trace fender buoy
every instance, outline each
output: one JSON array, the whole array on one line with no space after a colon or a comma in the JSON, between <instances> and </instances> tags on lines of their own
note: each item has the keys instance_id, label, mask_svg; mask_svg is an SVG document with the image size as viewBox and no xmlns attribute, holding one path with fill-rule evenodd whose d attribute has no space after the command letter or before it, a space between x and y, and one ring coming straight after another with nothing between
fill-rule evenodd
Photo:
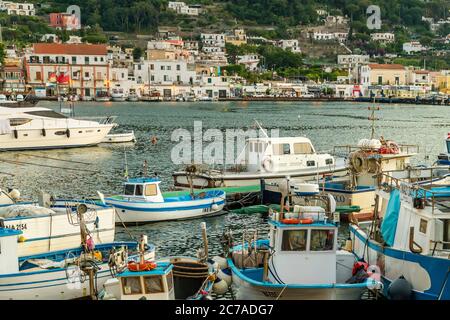
<instances>
[{"instance_id":1,"label":"fender buoy","mask_svg":"<svg viewBox=\"0 0 450 320\"><path fill-rule=\"evenodd\" d=\"M66 133L67 137L70 138L70 130L68 129L67 128Z\"/></svg>"},{"instance_id":2,"label":"fender buoy","mask_svg":"<svg viewBox=\"0 0 450 320\"><path fill-rule=\"evenodd\" d=\"M42 136L44 136L45 138L46 134L46 131L43 127L42 132Z\"/></svg>"},{"instance_id":3,"label":"fender buoy","mask_svg":"<svg viewBox=\"0 0 450 320\"><path fill-rule=\"evenodd\" d=\"M262 165L264 169L268 172L272 172L273 170L273 163L271 159L269 158L265 158L263 161Z\"/></svg>"},{"instance_id":4,"label":"fender buoy","mask_svg":"<svg viewBox=\"0 0 450 320\"><path fill-rule=\"evenodd\" d=\"M14 131L13 129L13 133L16 140L18 137L18 132L16 128Z\"/></svg>"},{"instance_id":5,"label":"fender buoy","mask_svg":"<svg viewBox=\"0 0 450 320\"><path fill-rule=\"evenodd\" d=\"M302 219L291 218L287 219L283 219L280 221L284 224L311 224L315 221L312 219Z\"/></svg>"},{"instance_id":6,"label":"fender buoy","mask_svg":"<svg viewBox=\"0 0 450 320\"><path fill-rule=\"evenodd\" d=\"M129 261L127 265L129 271L135 272L140 271L150 271L156 268L157 266L158 265L154 262L149 261L145 261L142 263L137 262L133 261Z\"/></svg>"}]
</instances>

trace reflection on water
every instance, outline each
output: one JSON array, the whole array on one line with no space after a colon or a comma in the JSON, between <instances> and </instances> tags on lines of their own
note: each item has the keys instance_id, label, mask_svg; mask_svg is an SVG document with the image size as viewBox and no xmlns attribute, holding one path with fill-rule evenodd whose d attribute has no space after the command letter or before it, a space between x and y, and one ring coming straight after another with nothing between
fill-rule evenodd
<instances>
[{"instance_id":1,"label":"reflection on water","mask_svg":"<svg viewBox=\"0 0 450 320\"><path fill-rule=\"evenodd\" d=\"M9 162L0 162L0 172L13 173L15 177L3 176L2 187L16 187L27 197L36 197L40 189L61 197L94 197L97 190L106 194L120 192L124 169L124 154L126 153L130 176L141 173L143 160L148 160L149 173L157 172L163 180L162 187L167 190L172 184L171 174L177 167L170 162L171 147L176 143L171 141L171 133L178 128L193 130L194 121L202 121L203 130L214 128L224 130L228 128L245 129L253 126L254 119L259 120L266 129L279 129L282 136L308 136L318 151L331 150L334 145L356 144L360 138L369 138L370 130L368 104L348 103L268 102L162 103L80 103L76 105L76 116L117 116L118 131L134 130L137 140L136 145L100 145L96 147L59 150L15 152L0 153L0 159ZM420 144L421 152L414 161L423 163L427 154L432 163L436 155L444 150L444 139L449 130L450 116L445 106L404 105L382 105L382 110L375 115L382 120L376 123L376 133L400 143ZM162 223L128 228L136 236L143 232L149 233L149 240L158 246L158 255L181 254L194 254L201 243L200 220ZM220 236L224 228L232 228L237 240L244 228L260 229L260 236L265 238L268 230L263 216L257 215L238 215L230 214L206 219L212 252L220 252ZM117 232L118 239L128 239L128 233L120 226ZM50 102L40 102L41 106L59 110L59 104ZM152 135L159 139L155 146L151 143ZM348 234L344 227L340 235L345 238Z\"/></svg>"}]
</instances>

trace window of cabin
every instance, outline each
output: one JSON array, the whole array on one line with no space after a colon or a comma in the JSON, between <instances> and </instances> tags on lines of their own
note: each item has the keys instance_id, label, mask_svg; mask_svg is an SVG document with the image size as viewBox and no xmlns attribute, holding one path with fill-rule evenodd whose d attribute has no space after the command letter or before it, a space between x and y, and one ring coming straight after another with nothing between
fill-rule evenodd
<instances>
[{"instance_id":1,"label":"window of cabin","mask_svg":"<svg viewBox=\"0 0 450 320\"><path fill-rule=\"evenodd\" d=\"M424 219L420 219L419 232L420 232L424 234L428 233L427 232L427 227L428 221Z\"/></svg>"},{"instance_id":2,"label":"window of cabin","mask_svg":"<svg viewBox=\"0 0 450 320\"><path fill-rule=\"evenodd\" d=\"M126 278L121 278L123 290L123 294L126 295L142 294L143 292L141 284L140 277L124 277Z\"/></svg>"},{"instance_id":3,"label":"window of cabin","mask_svg":"<svg viewBox=\"0 0 450 320\"><path fill-rule=\"evenodd\" d=\"M249 148L250 152L253 152L253 143L249 143Z\"/></svg>"},{"instance_id":4,"label":"window of cabin","mask_svg":"<svg viewBox=\"0 0 450 320\"><path fill-rule=\"evenodd\" d=\"M315 166L315 161L311 160L312 161L307 161L307 165L308 167L312 167Z\"/></svg>"},{"instance_id":5,"label":"window of cabin","mask_svg":"<svg viewBox=\"0 0 450 320\"><path fill-rule=\"evenodd\" d=\"M284 232L283 230L282 243L282 251L306 251L307 245L307 230L285 230Z\"/></svg>"},{"instance_id":6,"label":"window of cabin","mask_svg":"<svg viewBox=\"0 0 450 320\"><path fill-rule=\"evenodd\" d=\"M311 234L310 249L312 251L329 251L334 249L334 245L335 231L333 230L328 229L322 230L311 230Z\"/></svg>"},{"instance_id":7,"label":"window of cabin","mask_svg":"<svg viewBox=\"0 0 450 320\"><path fill-rule=\"evenodd\" d=\"M149 184L145 186L145 196L156 196L157 194L157 185L155 184Z\"/></svg>"},{"instance_id":8,"label":"window of cabin","mask_svg":"<svg viewBox=\"0 0 450 320\"><path fill-rule=\"evenodd\" d=\"M137 196L142 196L143 194L143 185L136 185L135 194Z\"/></svg>"},{"instance_id":9,"label":"window of cabin","mask_svg":"<svg viewBox=\"0 0 450 320\"><path fill-rule=\"evenodd\" d=\"M148 277L144 277L144 283L145 293L148 294L164 292L163 282L162 281L162 277L160 276L152 276Z\"/></svg>"},{"instance_id":10,"label":"window of cabin","mask_svg":"<svg viewBox=\"0 0 450 320\"><path fill-rule=\"evenodd\" d=\"M134 195L134 193L135 185L130 184L126 184L124 190L124 194L130 196Z\"/></svg>"},{"instance_id":11,"label":"window of cabin","mask_svg":"<svg viewBox=\"0 0 450 320\"><path fill-rule=\"evenodd\" d=\"M313 150L310 144L308 143L294 143L294 154L313 154Z\"/></svg>"},{"instance_id":12,"label":"window of cabin","mask_svg":"<svg viewBox=\"0 0 450 320\"><path fill-rule=\"evenodd\" d=\"M288 144L274 144L273 147L273 151L274 155L283 155L290 154L290 145Z\"/></svg>"},{"instance_id":13,"label":"window of cabin","mask_svg":"<svg viewBox=\"0 0 450 320\"><path fill-rule=\"evenodd\" d=\"M329 158L325 160L326 165L332 165L333 163L333 159L331 158Z\"/></svg>"}]
</instances>

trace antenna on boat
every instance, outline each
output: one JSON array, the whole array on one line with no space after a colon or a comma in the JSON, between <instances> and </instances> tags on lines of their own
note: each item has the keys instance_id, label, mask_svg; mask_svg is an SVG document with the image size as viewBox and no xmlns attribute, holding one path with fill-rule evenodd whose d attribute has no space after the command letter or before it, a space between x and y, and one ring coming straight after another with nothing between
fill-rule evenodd
<instances>
[{"instance_id":1,"label":"antenna on boat","mask_svg":"<svg viewBox=\"0 0 450 320\"><path fill-rule=\"evenodd\" d=\"M371 121L371 139L374 139L375 135L375 121L380 119L375 117L375 111L379 111L380 109L380 107L379 106L375 106L371 107L369 105L368 110L371 111L371 114L368 119L369 120ZM375 104L375 96L374 98L374 106Z\"/></svg>"},{"instance_id":2,"label":"antenna on boat","mask_svg":"<svg viewBox=\"0 0 450 320\"><path fill-rule=\"evenodd\" d=\"M269 137L266 131L256 119L254 119L255 123L264 134L266 137L266 138L270 138Z\"/></svg>"},{"instance_id":3,"label":"antenna on boat","mask_svg":"<svg viewBox=\"0 0 450 320\"><path fill-rule=\"evenodd\" d=\"M144 160L143 165L143 177L147 177L148 169L148 164L147 160Z\"/></svg>"},{"instance_id":4,"label":"antenna on boat","mask_svg":"<svg viewBox=\"0 0 450 320\"><path fill-rule=\"evenodd\" d=\"M124 148L124 162L125 166L124 175L127 180L128 180L129 177L128 170L127 157L125 147Z\"/></svg>"}]
</instances>

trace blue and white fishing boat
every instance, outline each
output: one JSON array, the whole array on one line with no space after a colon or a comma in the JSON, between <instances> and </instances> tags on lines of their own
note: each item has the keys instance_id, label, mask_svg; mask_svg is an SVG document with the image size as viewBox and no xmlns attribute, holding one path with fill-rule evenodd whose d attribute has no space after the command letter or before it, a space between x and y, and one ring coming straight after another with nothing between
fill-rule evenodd
<instances>
[{"instance_id":1,"label":"blue and white fishing boat","mask_svg":"<svg viewBox=\"0 0 450 320\"><path fill-rule=\"evenodd\" d=\"M312 299L329 300L342 299L353 300L360 299L362 294L370 288L376 290L378 282L367 275L362 281L347 281L353 277L352 269L357 261L355 255L345 250L339 250L337 240L339 217L334 215L334 208L335 204L331 196L313 196L304 198L309 200L309 205L300 206L295 204L292 212L282 213L274 212L269 219L270 230L269 235L269 240L257 240L257 235L243 238L243 244L233 247L227 261L232 274L232 284L238 287L238 299L276 299L299 300ZM320 202L324 207L313 205Z\"/></svg>"},{"instance_id":2,"label":"blue and white fishing boat","mask_svg":"<svg viewBox=\"0 0 450 320\"><path fill-rule=\"evenodd\" d=\"M394 177L389 172L378 175L380 183L376 191L376 213L375 220L369 225L351 225L350 228L353 251L358 257L379 268L386 295L392 299L407 298L426 300L450 300L450 187L429 184L424 186L409 182L406 178L400 179ZM430 171L425 167L423 171Z\"/></svg>"},{"instance_id":3,"label":"blue and white fishing boat","mask_svg":"<svg viewBox=\"0 0 450 320\"><path fill-rule=\"evenodd\" d=\"M450 166L450 134L449 132L445 141L446 151L446 153L442 153L438 155L437 165L448 166Z\"/></svg>"},{"instance_id":4,"label":"blue and white fishing boat","mask_svg":"<svg viewBox=\"0 0 450 320\"><path fill-rule=\"evenodd\" d=\"M186 219L195 218L214 215L222 211L226 200L226 193L221 190L212 190L194 193L184 192L177 195L169 196L163 196L159 186L161 180L158 178L135 178L127 180L124 184L124 191L123 195L112 196L104 199L105 203L113 206L121 221L125 223L142 223Z\"/></svg>"},{"instance_id":5,"label":"blue and white fishing boat","mask_svg":"<svg viewBox=\"0 0 450 320\"><path fill-rule=\"evenodd\" d=\"M16 189L8 193L0 189L0 227L22 231L19 237L18 257L20 257L77 247L80 242L80 230L78 225L70 222L76 220L76 211L80 206L84 208L85 223L90 235L95 243L109 243L114 241L115 229L115 211L113 207L87 200L73 200L53 199L47 194L42 194L37 202L20 200L20 194Z\"/></svg>"},{"instance_id":6,"label":"blue and white fishing boat","mask_svg":"<svg viewBox=\"0 0 450 320\"><path fill-rule=\"evenodd\" d=\"M48 252L44 254L34 255L18 258L18 237L22 236L22 231L0 228L0 276L0 300L49 299L53 300L74 299L90 296L94 299L97 289L113 276L118 269L130 259L138 259L130 253L137 250L138 244L134 242L118 242L99 244L87 249L83 246L72 249ZM154 246L149 245L146 252L145 259L150 260L154 259Z\"/></svg>"}]
</instances>

